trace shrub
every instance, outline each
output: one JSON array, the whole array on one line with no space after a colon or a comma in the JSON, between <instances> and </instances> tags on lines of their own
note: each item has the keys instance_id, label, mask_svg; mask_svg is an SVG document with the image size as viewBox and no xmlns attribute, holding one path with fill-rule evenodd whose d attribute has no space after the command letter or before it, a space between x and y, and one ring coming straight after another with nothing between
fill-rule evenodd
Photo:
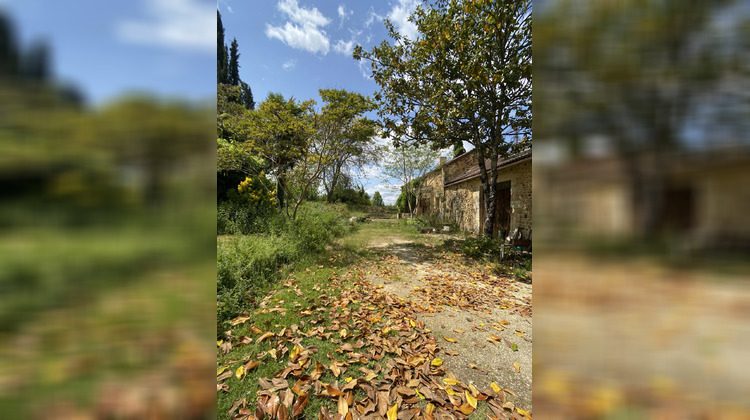
<instances>
[{"instance_id":1,"label":"shrub","mask_svg":"<svg viewBox=\"0 0 750 420\"><path fill-rule=\"evenodd\" d=\"M349 215L345 205L327 205L323 203L305 203L301 208L295 221L288 220L277 213L254 219L252 227L257 230L262 229L263 233L256 233L248 235L240 235L217 244L217 334L226 329L230 319L248 308L254 300L260 297L271 283L275 282L283 271L307 257L321 252L336 237L342 236L351 230L348 221Z\"/></svg>"}]
</instances>

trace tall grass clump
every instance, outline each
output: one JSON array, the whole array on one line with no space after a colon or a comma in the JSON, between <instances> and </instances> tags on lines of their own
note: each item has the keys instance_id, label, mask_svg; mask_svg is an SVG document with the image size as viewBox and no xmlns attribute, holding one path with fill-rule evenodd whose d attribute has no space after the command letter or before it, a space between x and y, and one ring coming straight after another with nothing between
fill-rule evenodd
<instances>
[{"instance_id":1,"label":"tall grass clump","mask_svg":"<svg viewBox=\"0 0 750 420\"><path fill-rule=\"evenodd\" d=\"M343 236L352 229L348 223L349 214L344 205L328 205L321 203L305 203L298 213L296 220L290 220L279 214L270 215L253 221L255 233L234 235L220 238L217 245L217 333L227 329L229 320L240 313L251 309L275 281L284 273L309 257L322 253L335 238Z\"/></svg>"}]
</instances>

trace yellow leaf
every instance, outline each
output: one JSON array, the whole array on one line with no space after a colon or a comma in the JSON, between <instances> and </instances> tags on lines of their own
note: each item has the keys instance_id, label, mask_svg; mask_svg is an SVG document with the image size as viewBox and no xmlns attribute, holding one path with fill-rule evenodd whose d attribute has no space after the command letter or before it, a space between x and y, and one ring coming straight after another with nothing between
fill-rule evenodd
<instances>
[{"instance_id":1,"label":"yellow leaf","mask_svg":"<svg viewBox=\"0 0 750 420\"><path fill-rule=\"evenodd\" d=\"M524 417L525 417L530 420L532 419L530 412L516 407L516 411Z\"/></svg>"},{"instance_id":2,"label":"yellow leaf","mask_svg":"<svg viewBox=\"0 0 750 420\"><path fill-rule=\"evenodd\" d=\"M290 354L290 360L295 361L298 357L300 353L302 350L299 346L295 345L291 351Z\"/></svg>"},{"instance_id":3,"label":"yellow leaf","mask_svg":"<svg viewBox=\"0 0 750 420\"><path fill-rule=\"evenodd\" d=\"M513 365L518 373L520 373L520 365L517 363L513 363Z\"/></svg>"},{"instance_id":4,"label":"yellow leaf","mask_svg":"<svg viewBox=\"0 0 750 420\"><path fill-rule=\"evenodd\" d=\"M520 333L517 332L514 334L520 337L524 337L524 335Z\"/></svg>"},{"instance_id":5,"label":"yellow leaf","mask_svg":"<svg viewBox=\"0 0 750 420\"><path fill-rule=\"evenodd\" d=\"M346 379L345 377L345 382L347 382L347 383L353 380L353 378L351 377L347 377Z\"/></svg>"},{"instance_id":6,"label":"yellow leaf","mask_svg":"<svg viewBox=\"0 0 750 420\"><path fill-rule=\"evenodd\" d=\"M465 393L466 401L467 401L469 405L475 409L477 408L477 399L467 391L465 391Z\"/></svg>"},{"instance_id":7,"label":"yellow leaf","mask_svg":"<svg viewBox=\"0 0 750 420\"><path fill-rule=\"evenodd\" d=\"M429 415L433 413L435 409L435 408L434 404L430 403L429 402L425 409L425 413Z\"/></svg>"},{"instance_id":8,"label":"yellow leaf","mask_svg":"<svg viewBox=\"0 0 750 420\"><path fill-rule=\"evenodd\" d=\"M409 319L409 320L411 327L416 327L416 323L413 320Z\"/></svg>"},{"instance_id":9,"label":"yellow leaf","mask_svg":"<svg viewBox=\"0 0 750 420\"><path fill-rule=\"evenodd\" d=\"M217 343L217 347L218 347L222 346L220 345L223 344L223 340L218 340Z\"/></svg>"},{"instance_id":10,"label":"yellow leaf","mask_svg":"<svg viewBox=\"0 0 750 420\"><path fill-rule=\"evenodd\" d=\"M230 321L230 325L234 326L238 324L244 323L251 318L249 314L246 312L231 320Z\"/></svg>"},{"instance_id":11,"label":"yellow leaf","mask_svg":"<svg viewBox=\"0 0 750 420\"><path fill-rule=\"evenodd\" d=\"M431 365L434 366L441 366L443 362L443 360L439 358L435 358L437 359L432 360Z\"/></svg>"},{"instance_id":12,"label":"yellow leaf","mask_svg":"<svg viewBox=\"0 0 750 420\"><path fill-rule=\"evenodd\" d=\"M416 389L415 388L415 392L418 397L423 400L426 398Z\"/></svg>"},{"instance_id":13,"label":"yellow leaf","mask_svg":"<svg viewBox=\"0 0 750 420\"><path fill-rule=\"evenodd\" d=\"M450 385L455 385L459 383L459 381L455 379L445 378L444 377L443 382Z\"/></svg>"},{"instance_id":14,"label":"yellow leaf","mask_svg":"<svg viewBox=\"0 0 750 420\"><path fill-rule=\"evenodd\" d=\"M390 420L396 420L397 418L398 409L398 405L396 404L394 404L387 412L387 419Z\"/></svg>"},{"instance_id":15,"label":"yellow leaf","mask_svg":"<svg viewBox=\"0 0 750 420\"><path fill-rule=\"evenodd\" d=\"M447 385L446 388L446 392L450 395L455 396L459 395L449 386L451 385Z\"/></svg>"},{"instance_id":16,"label":"yellow leaf","mask_svg":"<svg viewBox=\"0 0 750 420\"><path fill-rule=\"evenodd\" d=\"M501 392L501 388L494 382L491 383L491 388L496 392Z\"/></svg>"},{"instance_id":17,"label":"yellow leaf","mask_svg":"<svg viewBox=\"0 0 750 420\"><path fill-rule=\"evenodd\" d=\"M226 370L227 370L227 368L225 365L224 367L218 368L217 371L217 376Z\"/></svg>"},{"instance_id":18,"label":"yellow leaf","mask_svg":"<svg viewBox=\"0 0 750 420\"><path fill-rule=\"evenodd\" d=\"M241 366L236 370L235 375L237 378L238 379L242 379L242 378L244 375L244 368L245 367Z\"/></svg>"},{"instance_id":19,"label":"yellow leaf","mask_svg":"<svg viewBox=\"0 0 750 420\"><path fill-rule=\"evenodd\" d=\"M455 339L443 336L443 338L447 341L452 343L456 343L458 341Z\"/></svg>"}]
</instances>

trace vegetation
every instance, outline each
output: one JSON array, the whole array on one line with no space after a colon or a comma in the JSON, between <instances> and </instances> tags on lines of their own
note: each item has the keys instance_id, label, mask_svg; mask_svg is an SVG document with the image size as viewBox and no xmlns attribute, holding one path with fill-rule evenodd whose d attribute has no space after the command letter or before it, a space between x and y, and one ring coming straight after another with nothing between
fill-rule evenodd
<instances>
[{"instance_id":1,"label":"vegetation","mask_svg":"<svg viewBox=\"0 0 750 420\"><path fill-rule=\"evenodd\" d=\"M378 190L374 192L372 199L372 204L377 207L384 207L384 202L381 195Z\"/></svg>"},{"instance_id":2,"label":"vegetation","mask_svg":"<svg viewBox=\"0 0 750 420\"><path fill-rule=\"evenodd\" d=\"M497 158L529 146L531 131L531 1L504 0L458 1L436 0L427 8L418 7L410 18L419 30L419 38L411 40L398 33L391 22L386 20L386 27L394 43L383 42L368 52L358 45L353 52L356 60L368 59L372 66L372 76L381 88L375 97L380 107L378 112L384 133L396 143L429 144L436 148L453 146L457 139L463 139L476 148L486 206L484 232L488 238L492 234L496 208Z\"/></svg>"},{"instance_id":3,"label":"vegetation","mask_svg":"<svg viewBox=\"0 0 750 420\"><path fill-rule=\"evenodd\" d=\"M238 41L234 37L228 51L225 41L225 29L221 20L221 14L217 9L217 79L218 85L237 86L239 95L232 99L233 102L241 105L250 110L254 109L255 104L250 86L242 80L239 74L239 59L240 55Z\"/></svg>"},{"instance_id":4,"label":"vegetation","mask_svg":"<svg viewBox=\"0 0 750 420\"><path fill-rule=\"evenodd\" d=\"M399 209L408 208L409 214L414 214L419 203L420 194L419 189L421 182L425 175L437 165L439 152L434 150L427 146L415 145L393 145L388 147L383 166L383 173L387 176L402 182L402 195L397 200L396 205Z\"/></svg>"},{"instance_id":5,"label":"vegetation","mask_svg":"<svg viewBox=\"0 0 750 420\"><path fill-rule=\"evenodd\" d=\"M318 203L310 203L303 206L298 218L292 221L279 214L269 216L249 234L226 237L219 237L217 245L217 335L228 327L228 320L256 305L259 298L282 275L312 257L321 253L334 239L348 233L353 227L347 222L350 215L343 205L334 206Z\"/></svg>"}]
</instances>

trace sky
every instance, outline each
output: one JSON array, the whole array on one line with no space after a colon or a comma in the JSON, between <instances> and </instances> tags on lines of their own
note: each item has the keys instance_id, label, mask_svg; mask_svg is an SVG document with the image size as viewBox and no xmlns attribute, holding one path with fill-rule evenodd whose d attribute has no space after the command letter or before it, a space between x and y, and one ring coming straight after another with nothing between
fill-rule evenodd
<instances>
[{"instance_id":1,"label":"sky","mask_svg":"<svg viewBox=\"0 0 750 420\"><path fill-rule=\"evenodd\" d=\"M418 4L419 0L366 1L280 0L261 1L237 0L219 0L217 4L225 27L225 41L228 46L233 38L237 38L240 55L240 78L251 86L255 102L260 103L271 92L279 92L286 98L293 97L300 100L314 99L320 103L318 89L328 88L343 89L371 96L379 87L369 76L369 64L352 59L352 50L357 43L367 50L389 38L382 20L388 17L400 32L414 39L417 35L416 26L406 19ZM397 181L384 179L378 167L368 167L359 181L371 197L378 190L387 204L393 204L401 192L394 188ZM370 113L369 118L376 118L376 113Z\"/></svg>"},{"instance_id":2,"label":"sky","mask_svg":"<svg viewBox=\"0 0 750 420\"><path fill-rule=\"evenodd\" d=\"M166 98L182 98L190 100L213 100L216 91L215 78L216 71L215 62L216 46L215 29L216 21L215 2L208 0L114 0L108 1L86 0L56 1L42 0L0 0L0 7L14 22L16 35L25 47L36 40L45 40L51 46L53 73L55 77L78 86L90 104L105 103L127 92L145 92Z\"/></svg>"}]
</instances>

